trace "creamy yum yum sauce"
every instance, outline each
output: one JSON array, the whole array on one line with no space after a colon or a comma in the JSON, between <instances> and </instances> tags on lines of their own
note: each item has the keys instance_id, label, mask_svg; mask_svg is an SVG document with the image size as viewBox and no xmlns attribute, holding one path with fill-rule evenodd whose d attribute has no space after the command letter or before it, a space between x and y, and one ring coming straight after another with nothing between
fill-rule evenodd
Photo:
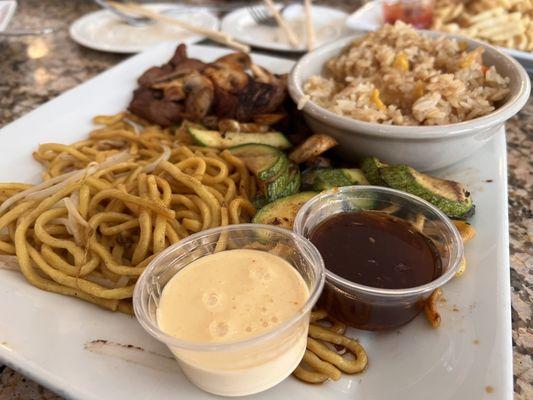
<instances>
[{"instance_id":1,"label":"creamy yum yum sauce","mask_svg":"<svg viewBox=\"0 0 533 400\"><path fill-rule=\"evenodd\" d=\"M207 344L236 342L252 338L274 329L279 325L295 316L301 310L309 295L307 285L297 270L282 258L264 251L240 249L225 251L209 255L196 260L181 270L167 283L162 292L157 313L157 321L161 330L179 339L189 342ZM171 348L189 379L205 390L216 394L233 396L255 393L277 384L291 373L300 361L305 350L308 320L304 318L302 322L279 337L266 340L241 349L229 351L194 352Z\"/></svg>"},{"instance_id":2,"label":"creamy yum yum sauce","mask_svg":"<svg viewBox=\"0 0 533 400\"><path fill-rule=\"evenodd\" d=\"M263 251L242 249L220 252L196 260L174 276L163 289L157 314L159 327L168 334L183 340L200 343L220 343L244 340L264 333L294 316L309 297L307 286L298 272L284 259Z\"/></svg>"}]
</instances>

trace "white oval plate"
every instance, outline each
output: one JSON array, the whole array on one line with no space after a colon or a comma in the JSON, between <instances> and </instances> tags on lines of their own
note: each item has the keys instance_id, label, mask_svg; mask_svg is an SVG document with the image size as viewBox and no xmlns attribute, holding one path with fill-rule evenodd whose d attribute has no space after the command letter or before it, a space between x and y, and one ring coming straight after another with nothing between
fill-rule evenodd
<instances>
[{"instance_id":1,"label":"white oval plate","mask_svg":"<svg viewBox=\"0 0 533 400\"><path fill-rule=\"evenodd\" d=\"M470 157L436 174L442 178L460 180L471 190L476 206L476 214L471 221L478 234L466 247L467 270L460 279L454 279L442 289L447 302L438 303L443 322L439 329L432 329L422 315L402 328L388 332L367 332L351 329L348 334L359 339L369 355L369 368L360 375L345 375L337 382L330 381L322 385L303 384L291 376L275 387L257 395L242 397L237 400L482 400L513 400L513 390L508 215L505 131L502 125L499 134ZM42 291L28 284L20 273L3 269L0 262L0 362L9 365L68 399L79 400L125 399L130 400L222 400L217 396L209 395L188 382L167 348L146 333L133 317L107 311L80 300ZM146 68L166 62L175 51L175 44L166 43L129 59L34 110L0 130L0 181L38 182L42 169L31 157L32 151L42 142L70 143L87 137L87 132L95 128L90 121L95 115L116 113L125 109L137 84L137 78ZM283 58L252 54L254 62L276 73L288 73L294 62ZM190 56L208 63L228 52L225 48L193 45L188 48Z\"/></svg>"},{"instance_id":2,"label":"white oval plate","mask_svg":"<svg viewBox=\"0 0 533 400\"><path fill-rule=\"evenodd\" d=\"M296 49L291 46L281 28L257 24L249 13L249 8L240 8L225 16L222 21L221 30L229 34L239 41L250 45L254 47L277 51L298 52L307 52L306 43L305 20L303 7L297 3L287 7L283 12L283 16L293 29L300 41L300 45ZM328 7L312 5L313 24L316 38L315 47L337 39L347 34L348 30L345 27L345 21L349 14L342 11Z\"/></svg>"},{"instance_id":3,"label":"white oval plate","mask_svg":"<svg viewBox=\"0 0 533 400\"><path fill-rule=\"evenodd\" d=\"M73 40L82 45L96 50L119 53L135 53L143 51L163 42L179 42L190 44L203 40L205 36L190 32L173 25L156 22L147 26L137 27L131 26L124 22L107 10L101 10L86 15L78 19L70 27L70 35ZM189 21L193 20L195 25L217 30L219 25L219 19L213 14L205 10L199 9L192 12L170 3L145 5L152 11L163 12L178 19Z\"/></svg>"},{"instance_id":4,"label":"white oval plate","mask_svg":"<svg viewBox=\"0 0 533 400\"><path fill-rule=\"evenodd\" d=\"M346 26L352 30L361 31L369 30L372 31L378 29L383 23L383 19L382 10L379 1L374 0L369 2L350 15L346 20ZM533 53L530 53L509 48L499 47L500 49L513 57L525 67L528 72L533 73Z\"/></svg>"}]
</instances>

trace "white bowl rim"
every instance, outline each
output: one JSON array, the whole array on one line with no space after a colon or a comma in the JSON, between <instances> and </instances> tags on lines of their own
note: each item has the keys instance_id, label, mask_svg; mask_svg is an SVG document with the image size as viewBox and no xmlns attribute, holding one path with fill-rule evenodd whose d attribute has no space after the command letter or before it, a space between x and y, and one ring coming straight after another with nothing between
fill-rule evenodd
<instances>
[{"instance_id":1,"label":"white bowl rim","mask_svg":"<svg viewBox=\"0 0 533 400\"><path fill-rule=\"evenodd\" d=\"M511 93L509 97L503 105L487 115L458 123L430 126L408 125L391 125L367 122L340 115L326 109L309 100L305 104L301 110L328 125L332 125L338 128L346 130L357 130L357 134L362 135L400 139L433 139L467 135L484 130L504 122L519 112L527 102L531 91L531 85L529 77L526 71L515 59L489 44L460 35L454 35L438 32L419 30L420 33L434 37L444 37L468 42L470 47L483 47L487 51L505 60L515 70L508 76L512 80L518 80L519 88L515 93ZM289 92L293 100L297 105L305 94L302 88L301 76L303 65L309 63L317 56L336 49L340 50L353 40L368 32L360 32L319 47L303 56L294 66L290 72L288 84Z\"/></svg>"}]
</instances>

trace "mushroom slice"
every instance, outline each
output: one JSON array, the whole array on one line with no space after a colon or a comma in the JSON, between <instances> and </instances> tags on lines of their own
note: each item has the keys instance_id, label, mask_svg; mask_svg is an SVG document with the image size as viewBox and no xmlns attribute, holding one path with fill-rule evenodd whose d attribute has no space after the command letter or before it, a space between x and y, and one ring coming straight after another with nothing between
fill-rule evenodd
<instances>
[{"instance_id":1,"label":"mushroom slice","mask_svg":"<svg viewBox=\"0 0 533 400\"><path fill-rule=\"evenodd\" d=\"M236 120L232 119L221 119L218 123L218 128L220 132L232 132L255 133L261 133L268 132L270 127L267 125L249 122L248 123L240 122Z\"/></svg>"},{"instance_id":2,"label":"mushroom slice","mask_svg":"<svg viewBox=\"0 0 533 400\"><path fill-rule=\"evenodd\" d=\"M186 76L183 79L185 93L187 93L185 104L185 111L190 117L196 120L200 119L206 116L210 109L214 98L214 88L212 82L206 77L196 71Z\"/></svg>"},{"instance_id":3,"label":"mushroom slice","mask_svg":"<svg viewBox=\"0 0 533 400\"><path fill-rule=\"evenodd\" d=\"M258 124L271 126L279 122L284 118L286 117L286 113L272 113L268 114L257 114L253 116L253 120Z\"/></svg>"},{"instance_id":4,"label":"mushroom slice","mask_svg":"<svg viewBox=\"0 0 533 400\"><path fill-rule=\"evenodd\" d=\"M174 80L158 83L152 86L153 89L158 89L163 90L163 98L166 100L175 101L179 101L184 99L186 95L184 85L183 79L174 79Z\"/></svg>"},{"instance_id":5,"label":"mushroom slice","mask_svg":"<svg viewBox=\"0 0 533 400\"><path fill-rule=\"evenodd\" d=\"M289 159L294 162L298 164L305 162L318 156L325 152L331 148L337 145L337 141L332 137L328 135L324 134L314 134L306 139L306 140L295 148L289 155Z\"/></svg>"}]
</instances>

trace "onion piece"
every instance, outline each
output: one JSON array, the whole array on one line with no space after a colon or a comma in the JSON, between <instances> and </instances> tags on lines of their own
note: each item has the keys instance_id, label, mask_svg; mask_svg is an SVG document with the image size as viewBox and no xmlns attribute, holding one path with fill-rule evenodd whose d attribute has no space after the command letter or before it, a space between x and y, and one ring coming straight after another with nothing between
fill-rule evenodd
<instances>
[{"instance_id":1,"label":"onion piece","mask_svg":"<svg viewBox=\"0 0 533 400\"><path fill-rule=\"evenodd\" d=\"M60 153L58 156L59 159L66 161L77 160L71 154L65 153Z\"/></svg>"},{"instance_id":2,"label":"onion piece","mask_svg":"<svg viewBox=\"0 0 533 400\"><path fill-rule=\"evenodd\" d=\"M76 228L75 224L72 224L70 220L66 218L56 218L50 221L50 222L57 225L62 225L66 228L68 233L73 236L74 236L76 242L77 226Z\"/></svg>"},{"instance_id":3,"label":"onion piece","mask_svg":"<svg viewBox=\"0 0 533 400\"><path fill-rule=\"evenodd\" d=\"M31 193L26 196L26 199L31 200L36 200L44 198L51 196L70 184L77 181L84 176L93 174L97 170L97 166L91 163L87 167L82 170L77 171L77 173L61 182L58 183L50 187Z\"/></svg>"},{"instance_id":4,"label":"onion piece","mask_svg":"<svg viewBox=\"0 0 533 400\"><path fill-rule=\"evenodd\" d=\"M67 226L68 224L68 219L66 218L55 218L49 221L51 225L62 225Z\"/></svg>"},{"instance_id":5,"label":"onion piece","mask_svg":"<svg viewBox=\"0 0 533 400\"><path fill-rule=\"evenodd\" d=\"M73 235L75 241L78 246L82 246L86 238L86 232L91 230L90 226L86 220L82 217L74 203L71 198L64 198L64 203L68 213L67 219L69 224L67 227L67 231L69 229L69 225L72 230L71 234Z\"/></svg>"},{"instance_id":6,"label":"onion piece","mask_svg":"<svg viewBox=\"0 0 533 400\"><path fill-rule=\"evenodd\" d=\"M0 255L0 269L2 269L20 272L20 268L17 257L14 255Z\"/></svg>"},{"instance_id":7,"label":"onion piece","mask_svg":"<svg viewBox=\"0 0 533 400\"><path fill-rule=\"evenodd\" d=\"M66 207L68 212L68 218L71 219L77 223L87 228L91 228L89 224L81 215L71 199L72 198L65 198L64 201Z\"/></svg>"},{"instance_id":8,"label":"onion piece","mask_svg":"<svg viewBox=\"0 0 533 400\"><path fill-rule=\"evenodd\" d=\"M163 161L167 161L170 157L171 153L171 149L163 144L163 152L159 158L148 164L143 167L142 172L149 173L153 172L159 164Z\"/></svg>"},{"instance_id":9,"label":"onion piece","mask_svg":"<svg viewBox=\"0 0 533 400\"><path fill-rule=\"evenodd\" d=\"M16 194L5 200L0 206L0 214L8 208L19 200L24 198L30 194L37 191L47 188L64 180L69 178L79 172L77 171L73 171L68 173L55 177L41 183L42 184L35 185L30 188Z\"/></svg>"},{"instance_id":10,"label":"onion piece","mask_svg":"<svg viewBox=\"0 0 533 400\"><path fill-rule=\"evenodd\" d=\"M127 286L128 282L129 282L130 278L131 277L123 275L117 280L116 285L116 287L123 287Z\"/></svg>"},{"instance_id":11,"label":"onion piece","mask_svg":"<svg viewBox=\"0 0 533 400\"><path fill-rule=\"evenodd\" d=\"M79 192L78 190L71 192L70 199L71 201L76 208L79 207Z\"/></svg>"},{"instance_id":12,"label":"onion piece","mask_svg":"<svg viewBox=\"0 0 533 400\"><path fill-rule=\"evenodd\" d=\"M101 148L106 147L119 148L124 146L126 142L124 140L120 140L104 139L105 140L100 140L97 145L99 149L103 149Z\"/></svg>"},{"instance_id":13,"label":"onion piece","mask_svg":"<svg viewBox=\"0 0 533 400\"><path fill-rule=\"evenodd\" d=\"M58 191L70 183L74 182L89 172L93 173L99 170L130 159L134 156L126 152L122 152L110 157L102 163L94 165L92 163L83 169L69 172L50 179L39 184L35 185L30 188L16 194L5 200L0 206L0 214L1 214L17 201L27 199L40 199L51 195Z\"/></svg>"},{"instance_id":14,"label":"onion piece","mask_svg":"<svg viewBox=\"0 0 533 400\"><path fill-rule=\"evenodd\" d=\"M99 276L90 274L83 277L85 279L97 284L109 289L114 288L115 288L115 282L109 279L102 276Z\"/></svg>"}]
</instances>

